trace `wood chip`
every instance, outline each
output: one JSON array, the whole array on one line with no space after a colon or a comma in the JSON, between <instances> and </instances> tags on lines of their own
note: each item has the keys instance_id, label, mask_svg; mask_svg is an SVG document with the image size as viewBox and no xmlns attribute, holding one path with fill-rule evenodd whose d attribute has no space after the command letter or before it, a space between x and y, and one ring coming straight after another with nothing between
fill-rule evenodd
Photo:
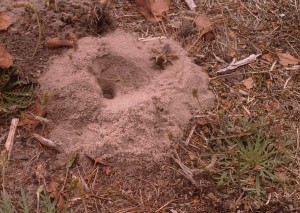
<instances>
[{"instance_id":1,"label":"wood chip","mask_svg":"<svg viewBox=\"0 0 300 213\"><path fill-rule=\"evenodd\" d=\"M10 157L14 141L14 138L17 127L19 120L18 118L13 118L15 119L12 119L10 128L7 139L5 145L5 147L8 152L8 160Z\"/></svg>"}]
</instances>

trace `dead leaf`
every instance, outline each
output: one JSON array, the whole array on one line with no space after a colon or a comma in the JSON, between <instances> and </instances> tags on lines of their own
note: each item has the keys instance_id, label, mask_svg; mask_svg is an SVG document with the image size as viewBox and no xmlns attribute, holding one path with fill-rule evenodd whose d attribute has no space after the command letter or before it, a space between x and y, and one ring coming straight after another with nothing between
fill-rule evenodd
<instances>
[{"instance_id":1,"label":"dead leaf","mask_svg":"<svg viewBox=\"0 0 300 213\"><path fill-rule=\"evenodd\" d=\"M84 155L92 162L94 166L101 166L99 165L107 166L111 166L109 165L111 164L104 160L107 158L112 157L109 155L103 155L102 157L98 157L94 158L95 157L90 156L87 154Z\"/></svg>"},{"instance_id":2,"label":"dead leaf","mask_svg":"<svg viewBox=\"0 0 300 213\"><path fill-rule=\"evenodd\" d=\"M254 178L249 178L248 180L248 184L253 185L255 184L255 182Z\"/></svg>"},{"instance_id":3,"label":"dead leaf","mask_svg":"<svg viewBox=\"0 0 300 213\"><path fill-rule=\"evenodd\" d=\"M7 30L7 29L11 24L10 17L4 13L2 12L0 12L0 30Z\"/></svg>"},{"instance_id":4,"label":"dead leaf","mask_svg":"<svg viewBox=\"0 0 300 213\"><path fill-rule=\"evenodd\" d=\"M18 124L18 127L23 126L31 125L34 126L36 125L38 121L34 119L35 118L31 115L25 115L24 117L20 118L20 120Z\"/></svg>"},{"instance_id":5,"label":"dead leaf","mask_svg":"<svg viewBox=\"0 0 300 213\"><path fill-rule=\"evenodd\" d=\"M255 171L258 171L262 169L263 167L259 165L256 165L254 168Z\"/></svg>"},{"instance_id":6,"label":"dead leaf","mask_svg":"<svg viewBox=\"0 0 300 213\"><path fill-rule=\"evenodd\" d=\"M154 22L161 21L162 19L163 13L169 10L170 6L170 0L136 0L136 2L139 6L138 7L139 12L143 14L147 21Z\"/></svg>"},{"instance_id":7,"label":"dead leaf","mask_svg":"<svg viewBox=\"0 0 300 213\"><path fill-rule=\"evenodd\" d=\"M209 32L212 30L212 24L209 18L204 14L201 14L197 16L194 21L200 33L200 37Z\"/></svg>"},{"instance_id":8,"label":"dead leaf","mask_svg":"<svg viewBox=\"0 0 300 213\"><path fill-rule=\"evenodd\" d=\"M233 31L229 31L228 36L232 39L236 39L236 33Z\"/></svg>"},{"instance_id":9,"label":"dead leaf","mask_svg":"<svg viewBox=\"0 0 300 213\"><path fill-rule=\"evenodd\" d=\"M109 176L111 173L112 175L112 169L109 167L105 167L104 170L106 175Z\"/></svg>"},{"instance_id":10,"label":"dead leaf","mask_svg":"<svg viewBox=\"0 0 300 213\"><path fill-rule=\"evenodd\" d=\"M58 209L62 210L66 208L66 204L64 196L63 196L61 192L59 195L59 197L56 205Z\"/></svg>"},{"instance_id":11,"label":"dead leaf","mask_svg":"<svg viewBox=\"0 0 300 213\"><path fill-rule=\"evenodd\" d=\"M267 54L265 54L261 56L262 59L271 63L272 63L274 59L273 58L271 54L269 53Z\"/></svg>"},{"instance_id":12,"label":"dead leaf","mask_svg":"<svg viewBox=\"0 0 300 213\"><path fill-rule=\"evenodd\" d=\"M31 108L32 113L28 114L23 114L21 118L20 119L20 123L19 121L18 126L21 126L32 125L34 130L41 122L41 120L36 118L39 117L44 118L46 114L46 110L44 106L41 103L37 102Z\"/></svg>"},{"instance_id":13,"label":"dead leaf","mask_svg":"<svg viewBox=\"0 0 300 213\"><path fill-rule=\"evenodd\" d=\"M50 193L51 193L58 190L59 184L60 183L58 183L54 180L52 179L50 183L49 184L49 185L46 189L47 192Z\"/></svg>"},{"instance_id":14,"label":"dead leaf","mask_svg":"<svg viewBox=\"0 0 300 213\"><path fill-rule=\"evenodd\" d=\"M277 54L279 58L279 63L284 66L293 65L297 65L300 61L300 60L294 57L288 53L277 53Z\"/></svg>"},{"instance_id":15,"label":"dead leaf","mask_svg":"<svg viewBox=\"0 0 300 213\"><path fill-rule=\"evenodd\" d=\"M227 51L227 55L232 58L229 59L225 61L228 61L228 63L231 62L234 57L236 57L237 53L234 49L230 49Z\"/></svg>"},{"instance_id":16,"label":"dead leaf","mask_svg":"<svg viewBox=\"0 0 300 213\"><path fill-rule=\"evenodd\" d=\"M250 77L246 79L242 81L242 82L248 90L252 89L253 87L254 82L252 78L253 77Z\"/></svg>"},{"instance_id":17,"label":"dead leaf","mask_svg":"<svg viewBox=\"0 0 300 213\"><path fill-rule=\"evenodd\" d=\"M51 38L46 41L45 46L50 49L52 49L64 47L74 47L74 41L64 39L56 38Z\"/></svg>"},{"instance_id":18,"label":"dead leaf","mask_svg":"<svg viewBox=\"0 0 300 213\"><path fill-rule=\"evenodd\" d=\"M4 46L0 45L0 68L1 68L5 69L10 67L11 65L12 67L13 62L13 58L12 56L7 50Z\"/></svg>"},{"instance_id":19,"label":"dead leaf","mask_svg":"<svg viewBox=\"0 0 300 213\"><path fill-rule=\"evenodd\" d=\"M194 207L199 205L200 203L200 199L197 198L192 201L192 206L194 206Z\"/></svg>"}]
</instances>

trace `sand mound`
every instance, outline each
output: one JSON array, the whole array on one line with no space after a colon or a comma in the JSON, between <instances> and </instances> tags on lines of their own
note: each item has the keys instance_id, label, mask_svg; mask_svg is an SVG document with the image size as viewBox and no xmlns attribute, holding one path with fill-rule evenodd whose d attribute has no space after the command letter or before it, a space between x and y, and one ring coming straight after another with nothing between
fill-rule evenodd
<instances>
[{"instance_id":1,"label":"sand mound","mask_svg":"<svg viewBox=\"0 0 300 213\"><path fill-rule=\"evenodd\" d=\"M50 138L60 144L67 153L72 151L79 150L86 152L92 152L99 156L105 154L110 154L116 156L141 156L158 159L168 150L172 142L179 138L193 111L198 109L197 101L192 97L191 89L196 88L199 92L199 97L204 108L213 101L212 95L207 89L207 76L187 58L186 53L177 43L172 40L166 39L162 41L140 42L136 41L132 35L120 31L116 31L103 38L94 38L88 37L81 39L77 50L69 50L64 54L57 57L51 62L49 69L40 79L41 88L50 95L48 108L50 121L52 121ZM153 63L149 59L153 53L150 49L154 47L161 48L164 44L169 44L179 57L172 65L167 66L165 70L158 70L153 68Z\"/></svg>"}]
</instances>

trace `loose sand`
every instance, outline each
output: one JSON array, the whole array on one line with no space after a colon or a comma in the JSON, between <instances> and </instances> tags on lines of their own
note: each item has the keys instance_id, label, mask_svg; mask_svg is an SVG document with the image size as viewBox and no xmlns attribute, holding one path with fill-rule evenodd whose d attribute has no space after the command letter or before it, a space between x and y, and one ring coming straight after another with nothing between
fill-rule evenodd
<instances>
[{"instance_id":1,"label":"loose sand","mask_svg":"<svg viewBox=\"0 0 300 213\"><path fill-rule=\"evenodd\" d=\"M191 91L194 88L199 90L199 98L203 108L209 107L213 100L213 95L207 88L207 76L195 65L191 62L186 53L174 40L167 39L144 42L137 41L135 37L122 31L118 30L101 38L86 37L79 40L79 46L77 50L72 49L50 60L49 69L39 80L42 90L49 94L48 112L51 125L50 139L60 144L67 153L74 151L80 151L98 156L106 155L119 156L133 159L138 156L148 160L160 160L170 149L172 142L179 140L193 112L200 108ZM161 49L165 44L169 44L171 48L180 57L173 61L173 65L168 65L165 70L154 69L150 57L154 55L150 48Z\"/></svg>"}]
</instances>

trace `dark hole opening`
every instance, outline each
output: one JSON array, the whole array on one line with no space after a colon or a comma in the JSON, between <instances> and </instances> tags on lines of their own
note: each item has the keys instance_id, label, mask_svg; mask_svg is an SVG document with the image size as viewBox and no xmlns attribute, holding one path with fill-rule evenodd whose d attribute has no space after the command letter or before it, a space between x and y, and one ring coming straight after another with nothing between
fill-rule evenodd
<instances>
[{"instance_id":1,"label":"dark hole opening","mask_svg":"<svg viewBox=\"0 0 300 213\"><path fill-rule=\"evenodd\" d=\"M105 86L101 88L103 93L104 98L109 99L113 99L115 96L115 90L113 86L112 85L108 85L106 86Z\"/></svg>"}]
</instances>

